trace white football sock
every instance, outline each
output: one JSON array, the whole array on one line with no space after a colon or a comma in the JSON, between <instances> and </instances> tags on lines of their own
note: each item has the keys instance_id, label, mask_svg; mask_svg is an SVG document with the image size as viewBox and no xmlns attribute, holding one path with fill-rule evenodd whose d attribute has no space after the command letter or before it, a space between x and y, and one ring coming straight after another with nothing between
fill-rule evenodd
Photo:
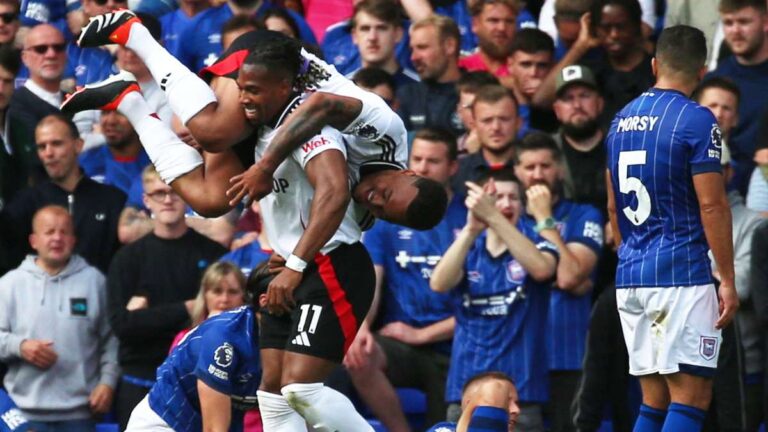
<instances>
[{"instance_id":1,"label":"white football sock","mask_svg":"<svg viewBox=\"0 0 768 432\"><path fill-rule=\"evenodd\" d=\"M259 409L264 429L265 432L296 432L307 431L305 420L295 411L290 407L284 397L264 391L258 391L257 393L259 404Z\"/></svg>"},{"instance_id":2,"label":"white football sock","mask_svg":"<svg viewBox=\"0 0 768 432\"><path fill-rule=\"evenodd\" d=\"M137 23L132 25L126 47L134 51L141 58L160 87L166 94L172 110L185 124L196 114L208 105L217 101L215 95L206 83L175 58L153 38L145 26Z\"/></svg>"},{"instance_id":3,"label":"white football sock","mask_svg":"<svg viewBox=\"0 0 768 432\"><path fill-rule=\"evenodd\" d=\"M375 430L370 425L355 409L352 403L342 394L320 383L295 383L284 386L281 391L288 404L296 410L315 430L325 432L372 432Z\"/></svg>"},{"instance_id":4,"label":"white football sock","mask_svg":"<svg viewBox=\"0 0 768 432\"><path fill-rule=\"evenodd\" d=\"M178 137L163 121L159 119L139 92L130 92L124 96L118 107L118 111L127 117L139 136L141 142L162 180L169 185L177 178L203 164L203 159L197 150L181 141Z\"/></svg>"}]
</instances>

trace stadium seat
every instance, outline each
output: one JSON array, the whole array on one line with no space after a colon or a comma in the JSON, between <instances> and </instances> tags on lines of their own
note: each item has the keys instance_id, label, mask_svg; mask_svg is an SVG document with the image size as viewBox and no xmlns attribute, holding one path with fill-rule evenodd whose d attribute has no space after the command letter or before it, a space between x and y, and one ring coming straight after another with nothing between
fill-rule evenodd
<instances>
[{"instance_id":1,"label":"stadium seat","mask_svg":"<svg viewBox=\"0 0 768 432\"><path fill-rule=\"evenodd\" d=\"M119 425L120 424L114 423L100 423L95 425L95 432L120 432Z\"/></svg>"}]
</instances>

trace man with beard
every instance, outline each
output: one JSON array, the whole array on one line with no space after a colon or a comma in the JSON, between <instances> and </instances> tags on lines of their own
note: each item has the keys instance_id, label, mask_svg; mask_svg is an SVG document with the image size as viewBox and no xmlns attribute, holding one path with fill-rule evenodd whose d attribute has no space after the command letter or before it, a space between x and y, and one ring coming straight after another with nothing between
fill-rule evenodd
<instances>
[{"instance_id":1,"label":"man with beard","mask_svg":"<svg viewBox=\"0 0 768 432\"><path fill-rule=\"evenodd\" d=\"M107 145L100 146L84 152L79 158L82 169L87 176L99 182L117 187L128 195L132 185L140 176L142 171L150 162L149 158L143 149L137 134L126 117L115 111L101 111L100 126Z\"/></svg>"},{"instance_id":2,"label":"man with beard","mask_svg":"<svg viewBox=\"0 0 768 432\"><path fill-rule=\"evenodd\" d=\"M559 253L554 283L549 300L549 312L547 320L547 349L550 387L549 412L552 432L576 431L569 411L580 380L591 307L591 291L594 284L595 271L603 243L603 229L604 219L598 210L591 205L581 204L565 199L562 195L562 153L550 135L540 132L531 132L516 146L515 163L515 174L525 189L526 200L525 211L520 217L523 224L532 227L537 234L554 245Z\"/></svg>"},{"instance_id":3,"label":"man with beard","mask_svg":"<svg viewBox=\"0 0 768 432\"><path fill-rule=\"evenodd\" d=\"M732 165L734 169L734 177L731 184L738 187L743 196L747 189L748 183L756 162L761 165L768 164L768 148L762 148L756 152L756 144L759 140L759 132L765 106L764 102L768 96L768 39L768 14L765 0L722 0L720 7L725 41L733 55L723 60L717 69L712 72L711 76L725 76L736 82L742 95L749 95L740 99L738 112L739 122L732 132L729 143L732 154Z\"/></svg>"},{"instance_id":4,"label":"man with beard","mask_svg":"<svg viewBox=\"0 0 768 432\"><path fill-rule=\"evenodd\" d=\"M499 77L504 77L509 75L507 64L510 49L515 33L515 21L519 10L516 2L509 0L481 0L471 4L470 9L472 17L472 31L477 35L479 48L477 52L463 58L459 62L459 66L469 71L488 71Z\"/></svg>"},{"instance_id":5,"label":"man with beard","mask_svg":"<svg viewBox=\"0 0 768 432\"><path fill-rule=\"evenodd\" d=\"M604 132L599 125L599 119L604 109L604 100L599 92L594 75L587 66L573 65L563 69L557 77L557 98L553 105L554 111L561 126L559 131L553 136L558 144L563 154L563 191L565 198L579 202L588 203L604 211L606 202L606 186L603 180L606 163L605 151L603 146Z\"/></svg>"}]
</instances>

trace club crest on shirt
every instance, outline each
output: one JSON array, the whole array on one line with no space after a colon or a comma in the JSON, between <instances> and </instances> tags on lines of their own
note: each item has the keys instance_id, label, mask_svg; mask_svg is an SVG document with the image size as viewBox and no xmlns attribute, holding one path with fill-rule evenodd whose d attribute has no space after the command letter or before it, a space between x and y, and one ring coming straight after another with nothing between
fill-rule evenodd
<instances>
[{"instance_id":1,"label":"club crest on shirt","mask_svg":"<svg viewBox=\"0 0 768 432\"><path fill-rule=\"evenodd\" d=\"M227 367L231 365L233 360L234 355L234 351L232 345L227 342L225 342L215 350L214 355L214 359L216 364L221 367Z\"/></svg>"},{"instance_id":2,"label":"club crest on shirt","mask_svg":"<svg viewBox=\"0 0 768 432\"><path fill-rule=\"evenodd\" d=\"M716 337L708 337L702 336L700 340L700 355L706 360L712 360L715 356L717 352L717 348L718 340Z\"/></svg>"},{"instance_id":3,"label":"club crest on shirt","mask_svg":"<svg viewBox=\"0 0 768 432\"><path fill-rule=\"evenodd\" d=\"M506 266L506 278L508 282L519 285L522 284L526 276L526 272L523 268L517 261L513 259L508 262Z\"/></svg>"}]
</instances>

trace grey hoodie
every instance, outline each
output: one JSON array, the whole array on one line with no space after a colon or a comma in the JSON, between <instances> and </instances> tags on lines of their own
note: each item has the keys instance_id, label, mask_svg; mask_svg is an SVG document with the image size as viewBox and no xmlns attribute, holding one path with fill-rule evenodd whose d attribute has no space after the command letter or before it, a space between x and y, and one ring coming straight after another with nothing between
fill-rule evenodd
<instances>
[{"instance_id":1,"label":"grey hoodie","mask_svg":"<svg viewBox=\"0 0 768 432\"><path fill-rule=\"evenodd\" d=\"M119 373L117 358L118 343L109 326L106 309L105 277L95 268L87 264L81 257L74 255L59 274L51 276L35 264L35 256L29 254L20 266L0 278L0 359L8 364L9 370L4 381L6 389L19 408L32 420L47 421L82 419L90 417L89 395L96 385L102 383L115 389ZM42 370L21 359L20 346L24 339L48 339L53 341L53 348L59 357L49 370Z\"/></svg>"}]
</instances>

